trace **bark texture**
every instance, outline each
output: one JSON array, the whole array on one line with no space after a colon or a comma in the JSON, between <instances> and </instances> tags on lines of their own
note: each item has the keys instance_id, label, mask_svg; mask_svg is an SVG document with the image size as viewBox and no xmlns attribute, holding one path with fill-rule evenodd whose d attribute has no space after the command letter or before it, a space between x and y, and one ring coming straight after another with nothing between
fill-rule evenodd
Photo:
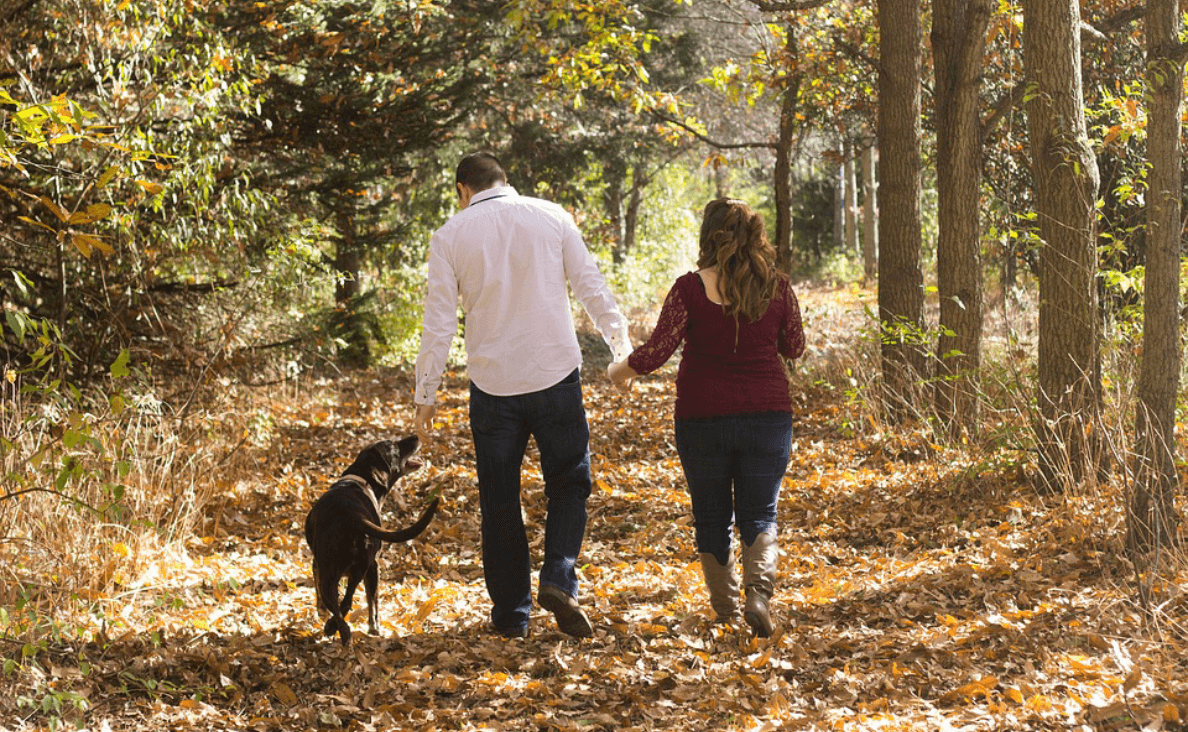
<instances>
[{"instance_id":1,"label":"bark texture","mask_svg":"<svg viewBox=\"0 0 1188 732\"><path fill-rule=\"evenodd\" d=\"M1041 484L1048 489L1067 489L1099 468L1100 367L1097 310L1094 208L1099 182L1096 160L1088 140L1083 101L1079 6L1077 0L1024 0L1024 67L1028 84L1027 113L1036 204L1042 245L1039 258L1039 307L1038 402L1040 411L1037 430Z\"/></svg>"},{"instance_id":2,"label":"bark texture","mask_svg":"<svg viewBox=\"0 0 1188 732\"><path fill-rule=\"evenodd\" d=\"M913 412L924 370L924 354L919 336L923 326L923 277L920 262L921 236L921 51L924 41L918 0L878 0L877 8L879 29L878 124L877 136L880 155L878 197L883 211L878 221L879 253L879 317L882 330L881 361L885 402L891 418L902 418Z\"/></svg>"},{"instance_id":3,"label":"bark texture","mask_svg":"<svg viewBox=\"0 0 1188 732\"><path fill-rule=\"evenodd\" d=\"M936 404L938 414L954 435L977 429L983 318L983 282L981 250L980 205L983 139L979 113L981 77L988 25L995 4L990 0L934 0L932 42L935 64L937 117L938 231L937 252L941 334L938 341Z\"/></svg>"},{"instance_id":4,"label":"bark texture","mask_svg":"<svg viewBox=\"0 0 1188 732\"><path fill-rule=\"evenodd\" d=\"M1148 0L1146 26L1148 49L1147 81L1149 105L1148 116L1148 153L1147 240L1144 299L1143 355L1138 386L1138 404L1136 417L1137 467L1130 497L1127 545L1131 550L1144 551L1163 545L1175 537L1179 519L1173 501L1178 482L1175 466L1175 403L1182 357L1179 337L1182 161L1181 127L1183 62L1172 58L1180 34L1180 0Z\"/></svg>"}]
</instances>

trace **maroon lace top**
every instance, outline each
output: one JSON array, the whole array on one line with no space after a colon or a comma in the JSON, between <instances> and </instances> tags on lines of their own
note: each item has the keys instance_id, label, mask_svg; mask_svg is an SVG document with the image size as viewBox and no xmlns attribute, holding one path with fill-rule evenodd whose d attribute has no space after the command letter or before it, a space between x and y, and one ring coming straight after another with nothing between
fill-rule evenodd
<instances>
[{"instance_id":1,"label":"maroon lace top","mask_svg":"<svg viewBox=\"0 0 1188 732\"><path fill-rule=\"evenodd\" d=\"M781 278L774 297L763 316L753 323L740 316L738 321L709 299L701 279L695 271L679 277L669 292L652 335L628 357L628 365L640 374L650 373L664 364L684 341L684 347L678 371L675 417L681 419L775 411L790 412L792 408L787 376L780 358L795 359L803 354L805 342L798 302L788 280Z\"/></svg>"}]
</instances>

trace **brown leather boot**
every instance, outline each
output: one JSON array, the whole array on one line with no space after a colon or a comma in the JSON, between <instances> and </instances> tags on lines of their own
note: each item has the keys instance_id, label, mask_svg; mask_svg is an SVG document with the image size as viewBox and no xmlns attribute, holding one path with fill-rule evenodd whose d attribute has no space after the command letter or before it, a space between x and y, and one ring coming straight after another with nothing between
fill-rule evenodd
<instances>
[{"instance_id":1,"label":"brown leather boot","mask_svg":"<svg viewBox=\"0 0 1188 732\"><path fill-rule=\"evenodd\" d=\"M770 613L770 600L774 592L774 586L778 548L775 534L771 532L764 532L759 534L750 546L744 544L742 553L745 591L744 619L750 625L757 636L766 638L772 636L773 624Z\"/></svg>"},{"instance_id":2,"label":"brown leather boot","mask_svg":"<svg viewBox=\"0 0 1188 732\"><path fill-rule=\"evenodd\" d=\"M718 622L729 622L738 618L739 610L739 582L734 570L733 552L729 561L725 564L720 563L712 553L700 553L699 556L706 586L710 596L710 603L717 616Z\"/></svg>"}]
</instances>

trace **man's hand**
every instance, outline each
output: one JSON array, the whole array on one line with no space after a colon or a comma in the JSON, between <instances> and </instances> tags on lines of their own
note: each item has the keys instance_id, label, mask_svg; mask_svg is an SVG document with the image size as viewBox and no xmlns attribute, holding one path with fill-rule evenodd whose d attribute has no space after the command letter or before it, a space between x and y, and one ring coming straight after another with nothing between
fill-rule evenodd
<instances>
[{"instance_id":1,"label":"man's hand","mask_svg":"<svg viewBox=\"0 0 1188 732\"><path fill-rule=\"evenodd\" d=\"M606 373L609 379L618 391L622 393L629 393L632 391L634 380L639 374L628 365L626 361L621 361L610 364L607 368Z\"/></svg>"},{"instance_id":2,"label":"man's hand","mask_svg":"<svg viewBox=\"0 0 1188 732\"><path fill-rule=\"evenodd\" d=\"M430 431L436 411L436 406L432 404L427 405L418 405L415 418L415 423L417 434L422 444L427 444L430 439Z\"/></svg>"}]
</instances>

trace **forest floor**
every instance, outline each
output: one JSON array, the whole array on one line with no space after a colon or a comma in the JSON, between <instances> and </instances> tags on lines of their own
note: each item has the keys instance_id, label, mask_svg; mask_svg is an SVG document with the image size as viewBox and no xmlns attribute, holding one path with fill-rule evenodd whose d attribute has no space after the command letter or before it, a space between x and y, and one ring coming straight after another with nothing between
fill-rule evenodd
<instances>
[{"instance_id":1,"label":"forest floor","mask_svg":"<svg viewBox=\"0 0 1188 732\"><path fill-rule=\"evenodd\" d=\"M164 553L107 605L105 622L83 639L52 645L42 671L0 676L0 730L26 730L60 723L105 731L162 729L291 730L1092 730L1181 729L1188 716L1188 673L1180 567L1169 566L1148 610L1139 607L1131 566L1120 557L1121 517L1108 492L1040 497L1010 459L935 445L924 428L888 430L847 402L847 394L800 374L796 394L797 436L780 503L781 544L774 638L754 639L744 626L714 624L701 579L680 466L670 437L674 370L640 380L630 397L613 392L597 364L585 377L595 487L581 563L582 601L597 628L593 637L579 640L560 634L549 614L536 609L527 640L491 636L479 549L479 517L463 375L447 375L435 440L421 451L428 465L400 482L384 518L391 527L409 522L434 487L442 490L443 506L425 535L381 553L380 636L367 636L363 598L357 596L352 647L321 637L301 525L311 503L363 446L373 440L412 433L411 385L402 373L366 374L274 399L274 438L256 457L256 473L221 488L190 543ZM799 294L817 359L861 329L863 292L808 287ZM538 569L544 504L538 463L531 455L524 468L524 509Z\"/></svg>"}]
</instances>

